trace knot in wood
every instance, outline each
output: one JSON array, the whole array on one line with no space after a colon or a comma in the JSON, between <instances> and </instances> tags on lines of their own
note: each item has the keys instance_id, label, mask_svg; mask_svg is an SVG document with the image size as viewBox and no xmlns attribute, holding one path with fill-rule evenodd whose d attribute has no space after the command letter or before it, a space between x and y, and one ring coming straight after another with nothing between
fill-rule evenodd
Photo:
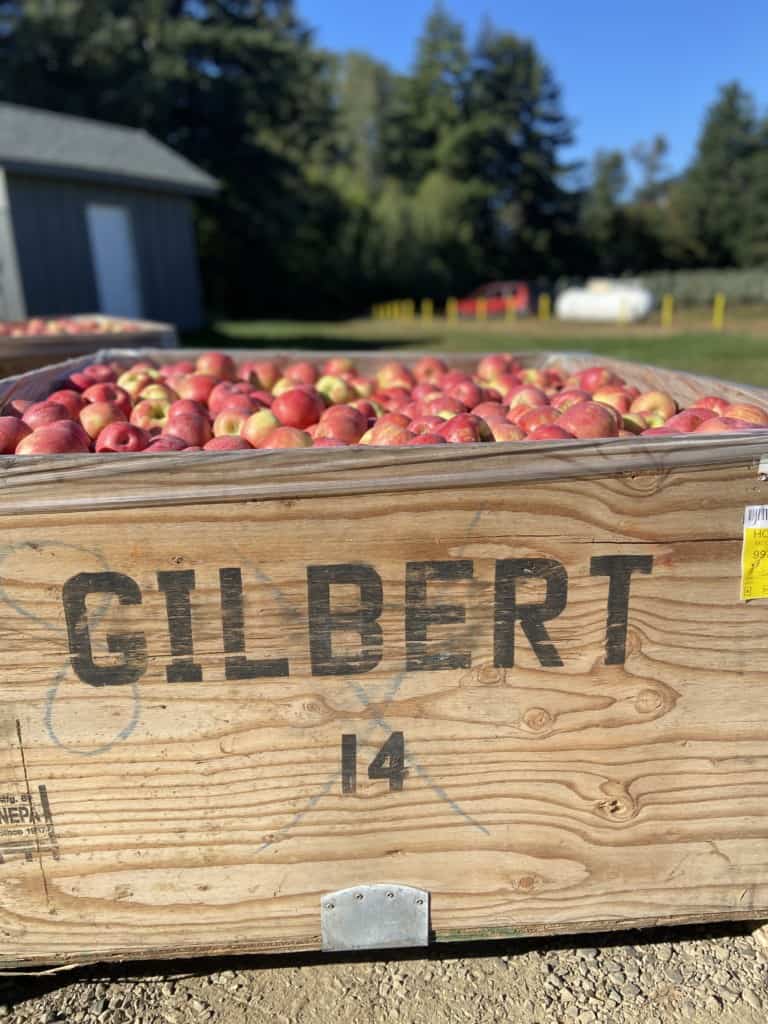
<instances>
[{"instance_id":1,"label":"knot in wood","mask_svg":"<svg viewBox=\"0 0 768 1024\"><path fill-rule=\"evenodd\" d=\"M635 699L634 705L637 712L644 715L653 714L663 709L667 703L663 694L656 690L648 688L639 692Z\"/></svg>"},{"instance_id":2,"label":"knot in wood","mask_svg":"<svg viewBox=\"0 0 768 1024\"><path fill-rule=\"evenodd\" d=\"M636 816L638 809L634 800L621 783L610 783L601 788L610 794L607 798L598 802L596 806L597 813L607 820L618 823L627 821Z\"/></svg>"},{"instance_id":3,"label":"knot in wood","mask_svg":"<svg viewBox=\"0 0 768 1024\"><path fill-rule=\"evenodd\" d=\"M522 719L524 725L533 732L541 732L550 728L553 721L552 715L545 709L538 707L532 707L525 712Z\"/></svg>"}]
</instances>

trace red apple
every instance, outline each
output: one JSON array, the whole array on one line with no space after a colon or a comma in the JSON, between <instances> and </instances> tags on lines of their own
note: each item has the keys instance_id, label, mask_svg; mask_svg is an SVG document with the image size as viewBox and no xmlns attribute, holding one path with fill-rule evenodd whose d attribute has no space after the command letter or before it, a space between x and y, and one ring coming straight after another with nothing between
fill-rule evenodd
<instances>
[{"instance_id":1,"label":"red apple","mask_svg":"<svg viewBox=\"0 0 768 1024\"><path fill-rule=\"evenodd\" d=\"M349 406L341 405L331 407L322 416L313 434L314 438L331 438L349 444L356 444L367 428L368 420L360 411Z\"/></svg>"},{"instance_id":2,"label":"red apple","mask_svg":"<svg viewBox=\"0 0 768 1024\"><path fill-rule=\"evenodd\" d=\"M283 377L292 383L295 388L297 385L312 389L318 378L318 373L315 367L309 361L299 361L288 365L284 368Z\"/></svg>"},{"instance_id":3,"label":"red apple","mask_svg":"<svg viewBox=\"0 0 768 1024\"><path fill-rule=\"evenodd\" d=\"M701 422L694 432L697 434L707 434L711 433L715 434L741 431L762 430L761 426L746 420L723 416L717 416Z\"/></svg>"},{"instance_id":4,"label":"red apple","mask_svg":"<svg viewBox=\"0 0 768 1024\"><path fill-rule=\"evenodd\" d=\"M439 434L426 432L411 437L409 441L405 442L405 446L428 445L440 444L447 443L446 438Z\"/></svg>"},{"instance_id":5,"label":"red apple","mask_svg":"<svg viewBox=\"0 0 768 1024\"><path fill-rule=\"evenodd\" d=\"M48 400L64 406L67 408L71 419L76 419L80 411L88 402L81 393L71 389L63 389L54 392L48 396Z\"/></svg>"},{"instance_id":6,"label":"red apple","mask_svg":"<svg viewBox=\"0 0 768 1024\"><path fill-rule=\"evenodd\" d=\"M302 430L288 426L281 426L269 433L264 441L260 446L263 449L298 448L311 447L313 442L309 434Z\"/></svg>"},{"instance_id":7,"label":"red apple","mask_svg":"<svg viewBox=\"0 0 768 1024\"><path fill-rule=\"evenodd\" d=\"M519 405L525 405L529 407L545 406L550 404L549 399L545 392L541 389L531 385L518 385L507 392L504 399L510 410Z\"/></svg>"},{"instance_id":8,"label":"red apple","mask_svg":"<svg viewBox=\"0 0 768 1024\"><path fill-rule=\"evenodd\" d=\"M203 450L210 451L252 450L252 447L244 438L227 434L220 434L209 441L203 446Z\"/></svg>"},{"instance_id":9,"label":"red apple","mask_svg":"<svg viewBox=\"0 0 768 1024\"><path fill-rule=\"evenodd\" d=\"M167 420L163 431L178 437L185 441L188 446L202 446L212 438L211 425L208 419L201 416L177 414Z\"/></svg>"},{"instance_id":10,"label":"red apple","mask_svg":"<svg viewBox=\"0 0 768 1024\"><path fill-rule=\"evenodd\" d=\"M114 422L107 425L98 436L96 440L95 450L100 453L119 452L136 452L144 450L148 445L151 439L149 433L141 428L129 423L119 422Z\"/></svg>"},{"instance_id":11,"label":"red apple","mask_svg":"<svg viewBox=\"0 0 768 1024\"><path fill-rule=\"evenodd\" d=\"M304 388L295 388L280 395L272 402L271 410L283 426L292 427L300 430L312 424L317 423L325 407L321 396L315 391Z\"/></svg>"},{"instance_id":12,"label":"red apple","mask_svg":"<svg viewBox=\"0 0 768 1024\"><path fill-rule=\"evenodd\" d=\"M508 407L497 401L483 401L470 410L473 415L479 416L487 421L490 419L505 419Z\"/></svg>"},{"instance_id":13,"label":"red apple","mask_svg":"<svg viewBox=\"0 0 768 1024\"><path fill-rule=\"evenodd\" d=\"M557 422L561 415L560 411L550 406L541 406L529 409L518 419L515 421L517 425L528 434L540 427L549 426Z\"/></svg>"},{"instance_id":14,"label":"red apple","mask_svg":"<svg viewBox=\"0 0 768 1024\"><path fill-rule=\"evenodd\" d=\"M461 402L468 408L478 405L484 399L483 391L473 382L468 378L452 385L446 390L446 394L450 397L454 398Z\"/></svg>"},{"instance_id":15,"label":"red apple","mask_svg":"<svg viewBox=\"0 0 768 1024\"><path fill-rule=\"evenodd\" d=\"M402 388L410 392L415 383L415 378L411 371L401 363L397 361L391 361L386 363L380 368L376 374L376 380L379 390L382 391L394 388Z\"/></svg>"},{"instance_id":16,"label":"red apple","mask_svg":"<svg viewBox=\"0 0 768 1024\"><path fill-rule=\"evenodd\" d=\"M237 381L223 380L214 386L209 395L207 401L208 410L210 415L215 418L223 409L227 400L235 395L244 395L247 397L251 389L251 385L244 381Z\"/></svg>"},{"instance_id":17,"label":"red apple","mask_svg":"<svg viewBox=\"0 0 768 1024\"><path fill-rule=\"evenodd\" d=\"M575 435L556 424L551 424L538 427L529 433L526 440L531 441L562 440L566 440L575 439Z\"/></svg>"},{"instance_id":18,"label":"red apple","mask_svg":"<svg viewBox=\"0 0 768 1024\"><path fill-rule=\"evenodd\" d=\"M49 401L41 401L31 405L23 412L22 421L33 430L61 420L67 420L71 419L69 411L65 405Z\"/></svg>"},{"instance_id":19,"label":"red apple","mask_svg":"<svg viewBox=\"0 0 768 1024\"><path fill-rule=\"evenodd\" d=\"M571 406L581 402L591 400L591 395L582 389L568 389L560 392L551 398L551 405L554 407L564 411Z\"/></svg>"},{"instance_id":20,"label":"red apple","mask_svg":"<svg viewBox=\"0 0 768 1024\"><path fill-rule=\"evenodd\" d=\"M234 360L229 356L220 352L207 352L200 355L196 360L195 369L196 373L213 376L219 379L235 380L237 373L237 369Z\"/></svg>"},{"instance_id":21,"label":"red apple","mask_svg":"<svg viewBox=\"0 0 768 1024\"><path fill-rule=\"evenodd\" d=\"M148 453L176 451L180 451L187 448L186 442L182 439L171 434L162 434L151 439L150 443L145 450Z\"/></svg>"},{"instance_id":22,"label":"red apple","mask_svg":"<svg viewBox=\"0 0 768 1024\"><path fill-rule=\"evenodd\" d=\"M262 360L246 362L239 367L238 376L242 379L257 387L271 392L273 387L281 377L280 369L275 362Z\"/></svg>"},{"instance_id":23,"label":"red apple","mask_svg":"<svg viewBox=\"0 0 768 1024\"><path fill-rule=\"evenodd\" d=\"M611 406L623 415L629 412L633 399L620 387L615 386L602 388L594 393L592 400Z\"/></svg>"},{"instance_id":24,"label":"red apple","mask_svg":"<svg viewBox=\"0 0 768 1024\"><path fill-rule=\"evenodd\" d=\"M322 367L322 374L325 375L337 376L344 373L354 373L355 368L352 360L347 357L340 356L338 357L332 357L325 361Z\"/></svg>"},{"instance_id":25,"label":"red apple","mask_svg":"<svg viewBox=\"0 0 768 1024\"><path fill-rule=\"evenodd\" d=\"M416 417L407 425L407 429L414 435L419 435L427 433L432 434L436 434L443 426L447 421L440 417L425 415L427 416Z\"/></svg>"},{"instance_id":26,"label":"red apple","mask_svg":"<svg viewBox=\"0 0 768 1024\"><path fill-rule=\"evenodd\" d=\"M443 395L438 398L427 402L425 406L426 414L432 416L438 416L446 421L454 416L467 411L467 407L460 400Z\"/></svg>"},{"instance_id":27,"label":"red apple","mask_svg":"<svg viewBox=\"0 0 768 1024\"><path fill-rule=\"evenodd\" d=\"M178 399L171 403L168 412L169 419L173 419L177 415L194 415L206 417L208 415L205 404L189 399Z\"/></svg>"},{"instance_id":28,"label":"red apple","mask_svg":"<svg viewBox=\"0 0 768 1024\"><path fill-rule=\"evenodd\" d=\"M202 404L206 404L213 389L219 382L217 378L208 374L194 373L180 379L176 389L181 398L196 401Z\"/></svg>"},{"instance_id":29,"label":"red apple","mask_svg":"<svg viewBox=\"0 0 768 1024\"><path fill-rule=\"evenodd\" d=\"M83 393L83 397L86 402L113 402L121 407L127 419L129 417L132 409L132 400L130 395L125 390L114 383L107 382L94 385L86 389Z\"/></svg>"},{"instance_id":30,"label":"red apple","mask_svg":"<svg viewBox=\"0 0 768 1024\"><path fill-rule=\"evenodd\" d=\"M84 430L74 421L68 419L39 427L21 439L15 450L15 455L29 455L83 453L89 452L89 440Z\"/></svg>"},{"instance_id":31,"label":"red apple","mask_svg":"<svg viewBox=\"0 0 768 1024\"><path fill-rule=\"evenodd\" d=\"M494 381L505 374L516 368L512 365L513 361L509 355L505 353L489 354L482 358L478 363L476 371L477 378L487 381Z\"/></svg>"},{"instance_id":32,"label":"red apple","mask_svg":"<svg viewBox=\"0 0 768 1024\"><path fill-rule=\"evenodd\" d=\"M19 418L11 416L0 416L0 454L6 455L14 453L17 447L24 437L32 433L32 429Z\"/></svg>"},{"instance_id":33,"label":"red apple","mask_svg":"<svg viewBox=\"0 0 768 1024\"><path fill-rule=\"evenodd\" d=\"M578 438L591 438L614 437L618 436L618 426L612 410L608 407L592 401L586 401L570 407L562 413L558 421L558 426L571 433Z\"/></svg>"},{"instance_id":34,"label":"red apple","mask_svg":"<svg viewBox=\"0 0 768 1024\"><path fill-rule=\"evenodd\" d=\"M493 436L491 428L483 419L468 413L462 413L455 416L445 422L437 432L449 442L454 443L472 443L487 440L491 440Z\"/></svg>"},{"instance_id":35,"label":"red apple","mask_svg":"<svg viewBox=\"0 0 768 1024\"><path fill-rule=\"evenodd\" d=\"M665 425L682 433L689 433L694 432L701 423L708 419L714 418L714 413L710 410L699 410L692 408L678 413L668 419Z\"/></svg>"},{"instance_id":36,"label":"red apple","mask_svg":"<svg viewBox=\"0 0 768 1024\"><path fill-rule=\"evenodd\" d=\"M439 379L441 375L447 372L448 368L443 360L434 356L422 356L416 363L413 368L413 375L418 382L433 382Z\"/></svg>"},{"instance_id":37,"label":"red apple","mask_svg":"<svg viewBox=\"0 0 768 1024\"><path fill-rule=\"evenodd\" d=\"M565 384L566 388L575 387L588 392L591 394L607 386L616 385L620 386L624 384L623 379L605 367L595 366L578 372L566 380Z\"/></svg>"}]
</instances>

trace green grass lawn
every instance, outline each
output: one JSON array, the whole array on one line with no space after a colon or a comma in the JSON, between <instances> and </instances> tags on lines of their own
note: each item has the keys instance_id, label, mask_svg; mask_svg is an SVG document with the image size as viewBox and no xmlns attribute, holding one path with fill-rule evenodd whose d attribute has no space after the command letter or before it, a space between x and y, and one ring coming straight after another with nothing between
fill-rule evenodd
<instances>
[{"instance_id":1,"label":"green grass lawn","mask_svg":"<svg viewBox=\"0 0 768 1024\"><path fill-rule=\"evenodd\" d=\"M480 324L464 323L354 320L345 322L248 321L224 321L217 323L211 331L185 339L187 344L239 348L300 348L324 351L376 349L463 351L589 351L596 355L627 359L768 387L768 322L751 321L744 327L741 321L722 333L697 325L672 333L653 325L596 328L531 321Z\"/></svg>"}]
</instances>

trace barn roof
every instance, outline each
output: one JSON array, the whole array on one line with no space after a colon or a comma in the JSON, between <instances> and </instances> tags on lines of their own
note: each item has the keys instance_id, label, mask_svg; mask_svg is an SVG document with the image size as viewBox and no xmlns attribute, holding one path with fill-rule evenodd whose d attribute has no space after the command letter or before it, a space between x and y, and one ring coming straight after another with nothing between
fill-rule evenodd
<instances>
[{"instance_id":1,"label":"barn roof","mask_svg":"<svg viewBox=\"0 0 768 1024\"><path fill-rule=\"evenodd\" d=\"M218 182L180 154L142 130L10 103L0 103L0 166L8 171L60 179L97 181L114 185L130 185L189 195L210 195L218 191Z\"/></svg>"}]
</instances>

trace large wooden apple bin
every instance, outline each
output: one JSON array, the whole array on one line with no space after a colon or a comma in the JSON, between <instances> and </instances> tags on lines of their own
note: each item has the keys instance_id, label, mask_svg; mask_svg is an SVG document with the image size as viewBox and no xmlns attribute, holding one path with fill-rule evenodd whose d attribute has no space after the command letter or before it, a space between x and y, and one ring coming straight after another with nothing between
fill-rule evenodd
<instances>
[{"instance_id":1,"label":"large wooden apple bin","mask_svg":"<svg viewBox=\"0 0 768 1024\"><path fill-rule=\"evenodd\" d=\"M415 886L427 892L433 942L768 916L768 614L764 603L739 599L744 507L768 501L760 470L768 436L732 435L588 442L119 456L66 456L0 460L0 724L4 735L0 792L0 959L6 965L320 948L322 897L348 887L379 884ZM609 363L633 384L666 388L687 405L708 391L768 404L768 393L624 363ZM0 384L0 397L42 397L61 366ZM561 356L569 369L589 365L588 356Z\"/></svg>"}]
</instances>

